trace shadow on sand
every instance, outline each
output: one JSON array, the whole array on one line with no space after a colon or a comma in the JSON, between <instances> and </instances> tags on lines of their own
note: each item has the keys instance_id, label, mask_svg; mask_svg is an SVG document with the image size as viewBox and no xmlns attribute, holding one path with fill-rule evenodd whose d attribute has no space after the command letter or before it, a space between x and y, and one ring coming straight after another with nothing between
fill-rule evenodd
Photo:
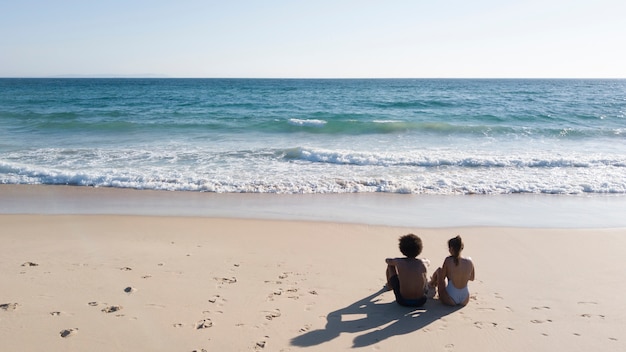
<instances>
[{"instance_id":1,"label":"shadow on sand","mask_svg":"<svg viewBox=\"0 0 626 352\"><path fill-rule=\"evenodd\" d=\"M292 339L291 344L295 346L305 347L317 345L327 342L337 337L342 333L359 333L389 324L382 329L378 329L356 336L353 341L353 348L369 346L393 336L407 334L421 329L441 318L458 310L459 308L444 306L437 301L431 299L421 308L402 307L394 301L387 303L377 303L381 299L376 297L387 291L382 289L344 308L332 312L327 315L327 323L324 329L309 331Z\"/></svg>"}]
</instances>

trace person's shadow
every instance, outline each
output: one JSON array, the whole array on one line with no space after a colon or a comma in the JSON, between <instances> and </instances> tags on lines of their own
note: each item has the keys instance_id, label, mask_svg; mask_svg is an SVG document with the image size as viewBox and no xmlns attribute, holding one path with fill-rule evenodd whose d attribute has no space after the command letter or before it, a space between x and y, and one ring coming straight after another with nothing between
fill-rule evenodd
<instances>
[{"instance_id":1,"label":"person's shadow","mask_svg":"<svg viewBox=\"0 0 626 352\"><path fill-rule=\"evenodd\" d=\"M306 347L320 344L331 340L337 337L342 333L357 333L365 331L390 323L382 329L378 329L356 336L353 341L353 348L368 346L393 336L407 334L421 329L435 321L459 309L445 306L431 298L423 307L415 308L399 306L395 301L387 303L376 303L381 300L378 296L387 290L382 289L344 308L332 312L327 315L327 323L324 329L309 331L292 339L291 344L295 346Z\"/></svg>"}]
</instances>

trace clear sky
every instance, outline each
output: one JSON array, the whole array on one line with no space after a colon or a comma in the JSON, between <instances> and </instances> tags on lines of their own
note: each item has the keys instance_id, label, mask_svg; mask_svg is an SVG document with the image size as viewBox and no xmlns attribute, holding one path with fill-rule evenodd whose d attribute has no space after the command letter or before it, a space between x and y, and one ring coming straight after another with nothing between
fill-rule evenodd
<instances>
[{"instance_id":1,"label":"clear sky","mask_svg":"<svg viewBox=\"0 0 626 352\"><path fill-rule=\"evenodd\" d=\"M626 0L387 0L383 1L355 0L102 0L0 0L0 77L40 77L69 75L92 76L133 76L155 75L173 77L371 78L538 78L626 78Z\"/></svg>"}]
</instances>

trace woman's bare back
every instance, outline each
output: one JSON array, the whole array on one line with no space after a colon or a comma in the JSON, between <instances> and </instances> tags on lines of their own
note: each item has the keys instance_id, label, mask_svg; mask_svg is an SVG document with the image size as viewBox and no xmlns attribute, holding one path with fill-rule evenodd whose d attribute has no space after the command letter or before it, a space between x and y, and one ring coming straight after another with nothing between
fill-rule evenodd
<instances>
[{"instance_id":1,"label":"woman's bare back","mask_svg":"<svg viewBox=\"0 0 626 352\"><path fill-rule=\"evenodd\" d=\"M468 281L473 281L475 274L474 270L474 266L471 260L472 259L460 257L458 265L454 263L454 258L451 256L445 259L444 264L444 271L445 275L452 284L457 288L461 289L467 286Z\"/></svg>"}]
</instances>

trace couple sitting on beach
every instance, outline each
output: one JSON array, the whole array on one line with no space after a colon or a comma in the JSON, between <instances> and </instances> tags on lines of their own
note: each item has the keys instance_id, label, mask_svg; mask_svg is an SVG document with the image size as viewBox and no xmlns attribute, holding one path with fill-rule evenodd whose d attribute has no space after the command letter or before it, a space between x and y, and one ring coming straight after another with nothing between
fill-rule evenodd
<instances>
[{"instance_id":1,"label":"couple sitting on beach","mask_svg":"<svg viewBox=\"0 0 626 352\"><path fill-rule=\"evenodd\" d=\"M417 258L423 248L421 239L412 233L399 238L399 250L407 257L401 258L386 258L387 268L386 273L388 290L393 290L398 304L405 306L419 307L425 304L428 296L433 297L437 290L439 294L439 299L443 304L453 306L460 305L465 306L469 301L470 296L468 286L468 281L473 280L475 275L473 263L470 258L460 257L463 249L463 243L460 236L450 239L448 243L450 255L444 261L442 267L438 268L431 277L430 281L427 280L427 270L423 260Z\"/></svg>"}]
</instances>

